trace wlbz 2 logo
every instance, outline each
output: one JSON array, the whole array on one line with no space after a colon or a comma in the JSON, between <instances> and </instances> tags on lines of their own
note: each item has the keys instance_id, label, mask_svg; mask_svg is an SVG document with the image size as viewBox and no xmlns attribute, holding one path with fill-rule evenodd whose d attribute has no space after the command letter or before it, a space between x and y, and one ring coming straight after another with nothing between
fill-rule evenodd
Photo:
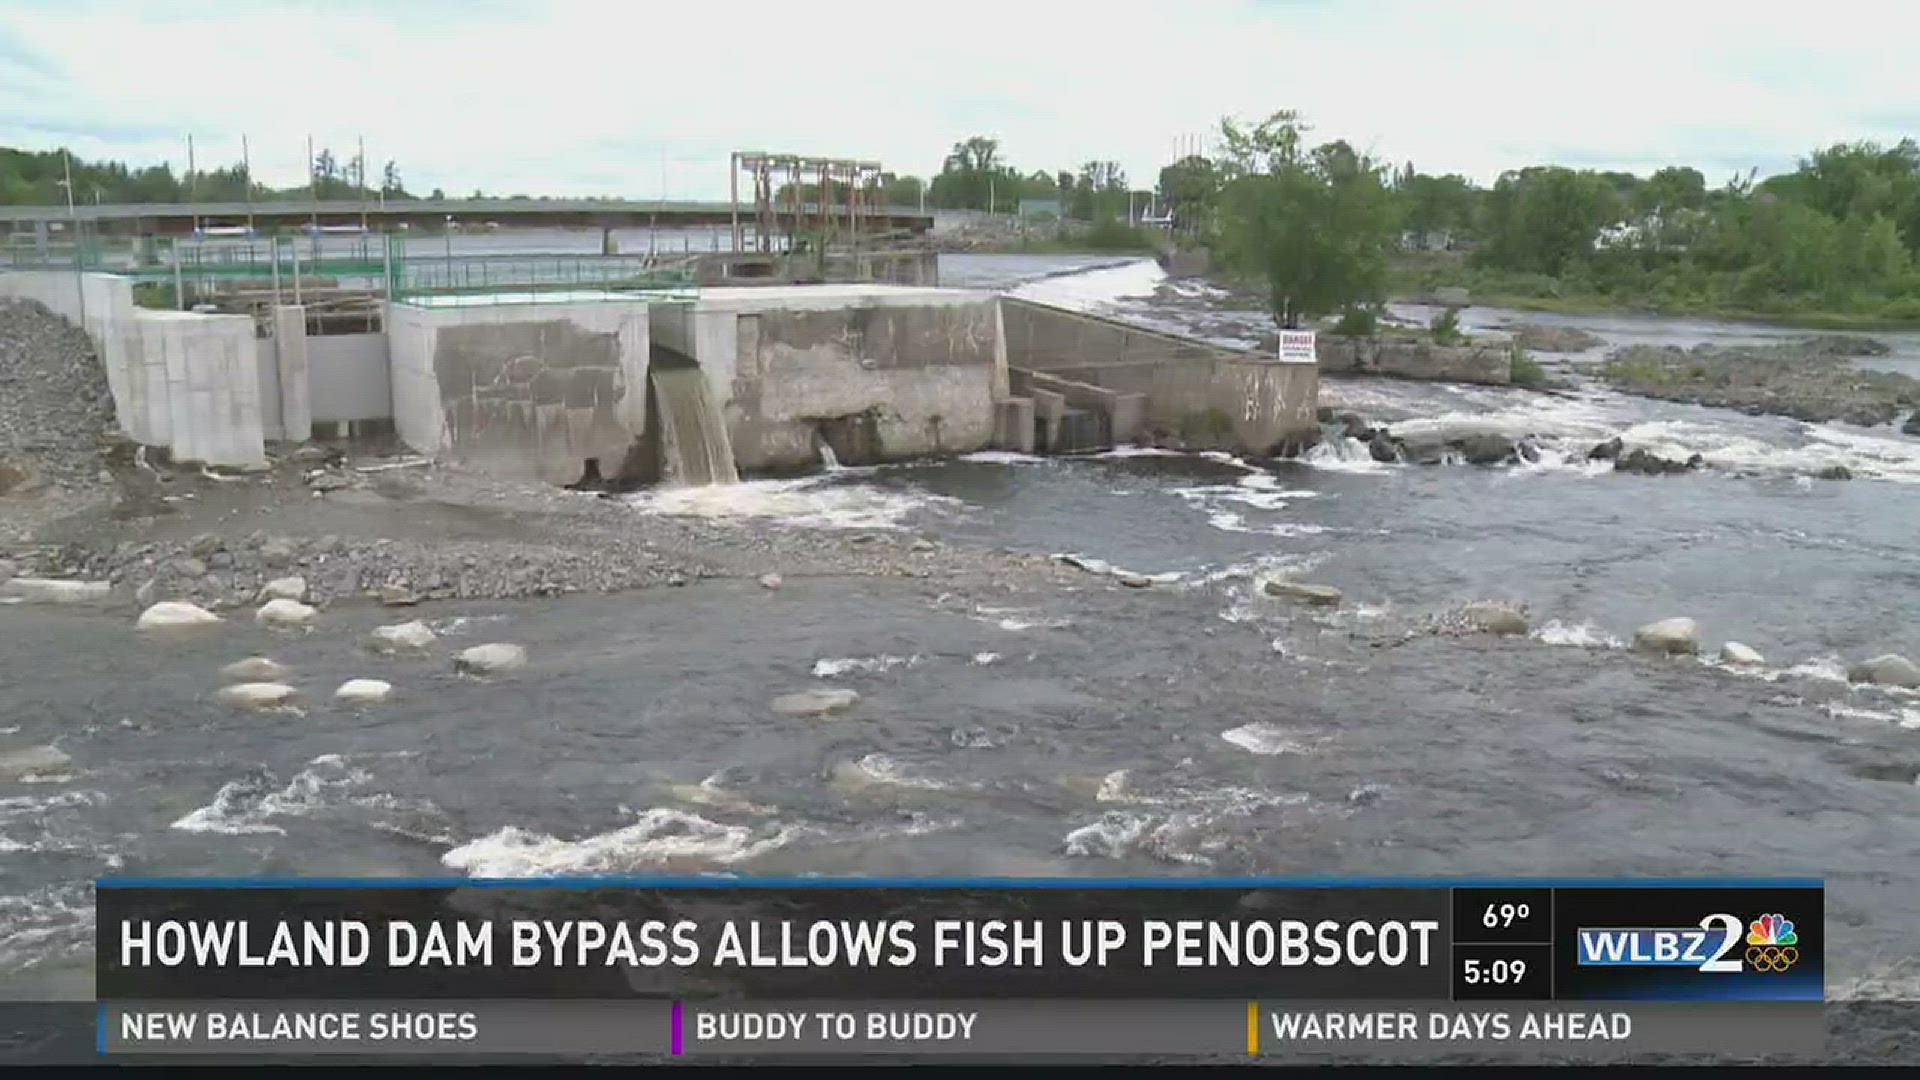
<instances>
[{"instance_id":1,"label":"wlbz 2 logo","mask_svg":"<svg viewBox=\"0 0 1920 1080\"><path fill-rule=\"evenodd\" d=\"M1728 974L1745 972L1786 973L1800 960L1799 939L1793 919L1777 913L1764 914L1746 923L1743 943L1742 921L1731 914L1719 913L1704 916L1696 927L1578 929L1578 966L1649 967L1689 967L1704 973Z\"/></svg>"}]
</instances>

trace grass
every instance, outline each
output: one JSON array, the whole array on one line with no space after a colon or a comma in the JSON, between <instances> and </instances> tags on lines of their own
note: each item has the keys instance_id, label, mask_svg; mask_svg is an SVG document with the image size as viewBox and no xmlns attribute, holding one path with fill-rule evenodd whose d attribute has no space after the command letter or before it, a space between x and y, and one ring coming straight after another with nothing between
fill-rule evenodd
<instances>
[{"instance_id":1,"label":"grass","mask_svg":"<svg viewBox=\"0 0 1920 1080\"><path fill-rule=\"evenodd\" d=\"M1920 297L1861 298L1845 303L1813 297L1779 295L1757 299L1733 297L1725 276L1700 273L1685 278L1657 277L1650 272L1642 276L1620 278L1601 284L1574 278L1470 266L1461 252L1412 252L1395 255L1389 266L1388 291L1393 298L1417 302L1443 287L1465 287L1473 305L1574 315L1623 313L1701 317L1822 330L1906 329L1920 326Z\"/></svg>"},{"instance_id":2,"label":"grass","mask_svg":"<svg viewBox=\"0 0 1920 1080\"><path fill-rule=\"evenodd\" d=\"M1678 381L1673 370L1658 362L1645 359L1631 359L1609 362L1604 369L1606 377L1611 381L1639 385L1666 386Z\"/></svg>"}]
</instances>

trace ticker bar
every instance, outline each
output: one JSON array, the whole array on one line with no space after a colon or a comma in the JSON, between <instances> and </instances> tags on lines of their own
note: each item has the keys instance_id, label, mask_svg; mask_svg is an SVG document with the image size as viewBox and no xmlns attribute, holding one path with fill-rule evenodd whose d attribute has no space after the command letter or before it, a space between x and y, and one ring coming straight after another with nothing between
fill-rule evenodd
<instances>
[{"instance_id":1,"label":"ticker bar","mask_svg":"<svg viewBox=\"0 0 1920 1080\"><path fill-rule=\"evenodd\" d=\"M1218 1061L1351 1054L1418 1057L1467 1052L1517 1056L1719 1052L1790 1053L1819 1050L1826 1034L1818 1002L1624 1003L1598 1010L1547 1003L1459 1006L1433 1002L1031 1001L942 1000L754 1002L580 1001L337 1001L115 1002L101 1009L100 1048L106 1056L216 1056L258 1059L322 1056L518 1056L564 1058L616 1056L651 1060L889 1056L945 1058L1059 1056L1124 1058L1148 1055Z\"/></svg>"}]
</instances>

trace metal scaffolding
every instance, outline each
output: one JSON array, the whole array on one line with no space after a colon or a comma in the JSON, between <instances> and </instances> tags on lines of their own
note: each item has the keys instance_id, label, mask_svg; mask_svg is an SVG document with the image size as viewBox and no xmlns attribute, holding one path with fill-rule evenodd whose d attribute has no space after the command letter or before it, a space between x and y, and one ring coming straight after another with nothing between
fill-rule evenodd
<instances>
[{"instance_id":1,"label":"metal scaffolding","mask_svg":"<svg viewBox=\"0 0 1920 1080\"><path fill-rule=\"evenodd\" d=\"M879 206L882 166L879 162L738 150L731 155L730 185L733 250L738 251L794 251L796 236L814 235L822 248L841 238L858 249L862 216L870 217ZM740 176L747 172L752 184L751 247L741 215Z\"/></svg>"}]
</instances>

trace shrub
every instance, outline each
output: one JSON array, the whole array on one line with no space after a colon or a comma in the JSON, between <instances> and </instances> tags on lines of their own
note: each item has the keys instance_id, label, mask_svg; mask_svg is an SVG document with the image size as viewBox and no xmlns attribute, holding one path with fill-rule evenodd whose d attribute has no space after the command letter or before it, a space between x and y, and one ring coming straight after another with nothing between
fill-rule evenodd
<instances>
[{"instance_id":1,"label":"shrub","mask_svg":"<svg viewBox=\"0 0 1920 1080\"><path fill-rule=\"evenodd\" d=\"M1352 308L1345 312L1331 331L1334 335L1348 337L1373 337L1378 331L1378 322L1376 314L1372 310L1361 308Z\"/></svg>"},{"instance_id":2,"label":"shrub","mask_svg":"<svg viewBox=\"0 0 1920 1080\"><path fill-rule=\"evenodd\" d=\"M1538 361L1525 351L1516 346L1510 350L1510 379L1513 384L1523 386L1540 386L1547 382L1547 373Z\"/></svg>"},{"instance_id":3,"label":"shrub","mask_svg":"<svg viewBox=\"0 0 1920 1080\"><path fill-rule=\"evenodd\" d=\"M1430 328L1433 339L1437 344L1450 345L1459 343L1464 337L1459 328L1457 312L1454 308L1446 308L1431 321Z\"/></svg>"}]
</instances>

